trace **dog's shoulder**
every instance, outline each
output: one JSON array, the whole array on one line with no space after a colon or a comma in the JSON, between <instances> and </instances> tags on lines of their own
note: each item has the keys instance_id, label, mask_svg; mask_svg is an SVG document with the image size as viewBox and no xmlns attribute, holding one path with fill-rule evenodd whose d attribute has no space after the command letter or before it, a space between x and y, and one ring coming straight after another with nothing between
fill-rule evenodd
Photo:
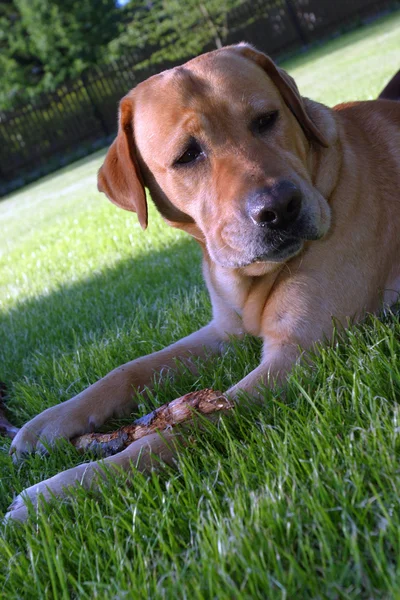
<instances>
[{"instance_id":1,"label":"dog's shoulder","mask_svg":"<svg viewBox=\"0 0 400 600\"><path fill-rule=\"evenodd\" d=\"M363 129L374 128L378 125L382 125L386 124L400 128L400 102L394 100L378 99L373 100L350 102L343 103L336 105L333 109L336 114L340 119L358 123L362 123Z\"/></svg>"}]
</instances>

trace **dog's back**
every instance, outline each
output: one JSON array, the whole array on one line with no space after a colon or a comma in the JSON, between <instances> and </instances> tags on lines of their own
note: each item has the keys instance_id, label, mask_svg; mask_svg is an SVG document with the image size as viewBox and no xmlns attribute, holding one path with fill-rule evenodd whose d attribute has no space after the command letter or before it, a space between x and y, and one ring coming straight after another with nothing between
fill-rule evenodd
<instances>
[{"instance_id":1,"label":"dog's back","mask_svg":"<svg viewBox=\"0 0 400 600\"><path fill-rule=\"evenodd\" d=\"M400 69L395 76L391 79L379 96L380 99L396 100L400 100Z\"/></svg>"}]
</instances>

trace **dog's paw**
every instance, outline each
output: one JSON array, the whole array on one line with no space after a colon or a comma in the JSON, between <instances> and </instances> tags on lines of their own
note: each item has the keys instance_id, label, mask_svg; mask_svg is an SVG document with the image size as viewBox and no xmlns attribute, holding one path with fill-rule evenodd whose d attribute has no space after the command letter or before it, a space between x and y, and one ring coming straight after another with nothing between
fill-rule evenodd
<instances>
[{"instance_id":1,"label":"dog's paw","mask_svg":"<svg viewBox=\"0 0 400 600\"><path fill-rule=\"evenodd\" d=\"M43 481L26 489L13 500L4 518L4 522L11 520L20 521L24 522L27 518L29 513L28 506L31 505L33 510L37 510L39 503L48 501L55 495L54 491L54 476L53 478Z\"/></svg>"},{"instance_id":2,"label":"dog's paw","mask_svg":"<svg viewBox=\"0 0 400 600\"><path fill-rule=\"evenodd\" d=\"M19 460L25 455L35 451L42 453L46 453L48 447L54 446L55 443L59 438L70 439L76 435L86 432L89 426L87 417L82 417L78 411L71 410L65 403L49 408L24 425L19 431L13 440L10 448L10 452L13 456L14 460Z\"/></svg>"},{"instance_id":3,"label":"dog's paw","mask_svg":"<svg viewBox=\"0 0 400 600\"><path fill-rule=\"evenodd\" d=\"M18 495L12 503L8 508L8 511L3 518L3 523L7 523L11 521L15 521L26 522L28 515L28 508L23 499L22 494Z\"/></svg>"},{"instance_id":4,"label":"dog's paw","mask_svg":"<svg viewBox=\"0 0 400 600\"><path fill-rule=\"evenodd\" d=\"M27 518L29 513L29 504L35 511L41 503L45 503L51 500L58 500L68 495L74 485L82 485L86 488L90 487L94 476L98 475L99 469L93 469L95 463L88 463L82 464L57 474L51 478L38 483L26 489L17 496L9 507L8 511L4 517L4 523L12 520L24 522Z\"/></svg>"}]
</instances>

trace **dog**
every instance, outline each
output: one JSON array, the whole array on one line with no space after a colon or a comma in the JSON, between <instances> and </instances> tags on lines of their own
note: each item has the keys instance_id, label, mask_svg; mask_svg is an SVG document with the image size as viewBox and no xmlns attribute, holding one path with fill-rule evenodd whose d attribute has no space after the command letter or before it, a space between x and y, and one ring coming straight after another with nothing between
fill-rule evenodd
<instances>
[{"instance_id":1,"label":"dog","mask_svg":"<svg viewBox=\"0 0 400 600\"><path fill-rule=\"evenodd\" d=\"M245 43L206 53L180 66L153 76L128 93L120 103L118 134L98 174L98 188L117 206L136 213L143 230L148 224L146 189L167 224L182 229L198 241L203 253L203 272L212 302L213 318L207 326L164 349L121 366L67 402L51 407L26 424L15 437L10 451L19 456L52 443L59 437L68 439L102 425L109 417L126 415L135 410L135 398L152 386L156 374L174 373L177 359L193 369L192 358L222 352L229 339L250 334L263 340L261 364L225 393L238 402L244 393L257 398L260 386L282 382L303 353L333 334L333 319L344 326L397 301L400 291L400 103L391 100L399 95L400 81L395 82L379 100L341 104L332 109L301 96L293 79L267 56ZM63 496L77 482L87 487L95 484L108 465L145 471L152 468L154 456L171 464L177 451L174 431L166 430L162 436L156 433L139 440L120 453L99 462L79 465L25 490L10 507L9 517L22 520L27 517L26 498L36 505L39 497Z\"/></svg>"}]
</instances>

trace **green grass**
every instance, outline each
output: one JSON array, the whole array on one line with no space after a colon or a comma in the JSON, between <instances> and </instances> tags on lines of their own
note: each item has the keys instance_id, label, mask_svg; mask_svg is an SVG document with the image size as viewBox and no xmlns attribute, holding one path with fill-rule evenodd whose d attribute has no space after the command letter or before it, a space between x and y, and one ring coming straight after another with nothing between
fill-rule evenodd
<instances>
[{"instance_id":1,"label":"green grass","mask_svg":"<svg viewBox=\"0 0 400 600\"><path fill-rule=\"evenodd\" d=\"M9 599L36 598L122 599L127 598L400 598L400 477L399 462L400 324L397 316L388 313L351 330L291 376L285 393L266 391L264 406L240 411L237 418L201 433L195 447L182 451L178 469L147 477L136 475L129 487L120 479L110 481L100 496L77 489L72 500L48 506L35 521L1 528L0 550L0 597ZM0 203L0 379L8 384L10 412L19 425L45 408L67 399L121 363L161 347L206 323L211 310L200 272L200 255L195 243L165 225L151 208L149 232L142 233L134 215L117 209L96 191L95 174L104 156L102 152L53 175ZM287 62L303 93L331 105L339 100L374 98L398 67L400 17L398 13ZM161 404L189 390L205 387L225 388L257 364L260 343L250 339L228 351L222 359L203 365L196 380L186 373L157 390L156 401ZM15 467L7 453L9 441L1 440L0 510L5 511L16 492L81 460L66 442L46 458L34 456Z\"/></svg>"}]
</instances>

